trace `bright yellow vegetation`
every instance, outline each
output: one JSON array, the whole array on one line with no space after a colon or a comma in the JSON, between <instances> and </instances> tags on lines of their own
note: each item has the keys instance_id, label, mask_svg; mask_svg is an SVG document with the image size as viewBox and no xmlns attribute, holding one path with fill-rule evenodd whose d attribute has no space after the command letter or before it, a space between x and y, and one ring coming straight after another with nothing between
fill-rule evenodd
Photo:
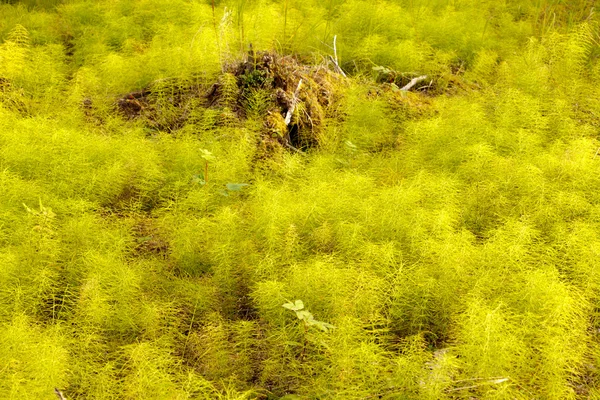
<instances>
[{"instance_id":1,"label":"bright yellow vegetation","mask_svg":"<svg viewBox=\"0 0 600 400\"><path fill-rule=\"evenodd\" d=\"M70 399L600 399L600 30L594 0L100 0L31 0L0 3L0 399L56 399L55 387ZM306 78L288 128L267 87L270 78L256 69L239 78L230 67L246 56L251 51L297 58L300 64L338 76L318 85ZM420 74L429 78L407 92L398 89ZM311 132L309 147L292 142L299 132ZM297 82L291 79L288 90L278 92L289 103ZM333 100L324 104L317 92L325 87ZM333 65L334 56L349 78L341 78ZM118 110L119 98L129 109L129 117ZM147 98L137 92L150 86L154 92ZM216 82L213 102L204 96Z\"/></svg>"}]
</instances>

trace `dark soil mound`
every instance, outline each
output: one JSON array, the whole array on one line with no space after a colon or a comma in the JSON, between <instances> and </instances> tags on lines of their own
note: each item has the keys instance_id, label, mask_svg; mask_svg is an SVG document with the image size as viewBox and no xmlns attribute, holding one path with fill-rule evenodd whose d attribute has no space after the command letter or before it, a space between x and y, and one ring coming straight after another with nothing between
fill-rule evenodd
<instances>
[{"instance_id":1,"label":"dark soil mound","mask_svg":"<svg viewBox=\"0 0 600 400\"><path fill-rule=\"evenodd\" d=\"M154 82L147 88L124 95L117 100L116 106L127 119L143 118L150 127L162 130L172 131L182 127L199 108L214 116L214 126L238 125L248 120L262 121L261 142L267 147L277 146L297 151L317 146L326 117L331 115L339 97L336 87L342 82L342 76L328 69L326 65L309 65L292 56L281 56L272 52L250 52L244 59L227 65L223 72L212 86L195 85L171 79Z\"/></svg>"}]
</instances>

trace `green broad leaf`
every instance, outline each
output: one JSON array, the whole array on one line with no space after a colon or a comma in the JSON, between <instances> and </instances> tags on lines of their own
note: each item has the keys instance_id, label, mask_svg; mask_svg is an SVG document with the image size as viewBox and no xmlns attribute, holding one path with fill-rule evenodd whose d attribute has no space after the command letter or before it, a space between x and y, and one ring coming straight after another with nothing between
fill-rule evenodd
<instances>
[{"instance_id":1,"label":"green broad leaf","mask_svg":"<svg viewBox=\"0 0 600 400\"><path fill-rule=\"evenodd\" d=\"M314 321L314 325L315 325L320 329L325 332L327 332L331 329L334 329L335 327L334 325L321 321Z\"/></svg>"},{"instance_id":2,"label":"green broad leaf","mask_svg":"<svg viewBox=\"0 0 600 400\"><path fill-rule=\"evenodd\" d=\"M376 66L371 69L374 71L379 72L384 74L388 74L392 72L391 70L385 67L381 66Z\"/></svg>"},{"instance_id":3,"label":"green broad leaf","mask_svg":"<svg viewBox=\"0 0 600 400\"><path fill-rule=\"evenodd\" d=\"M216 157L209 151L205 149L201 149L200 152L200 156L205 160L210 162L216 160Z\"/></svg>"},{"instance_id":4,"label":"green broad leaf","mask_svg":"<svg viewBox=\"0 0 600 400\"><path fill-rule=\"evenodd\" d=\"M194 184L198 184L202 186L203 186L207 183L206 182L204 178L204 174L200 173L201 174L193 175L192 177L192 181Z\"/></svg>"},{"instance_id":5,"label":"green broad leaf","mask_svg":"<svg viewBox=\"0 0 600 400\"><path fill-rule=\"evenodd\" d=\"M246 183L227 183L226 186L229 191L240 191L245 187L250 185Z\"/></svg>"},{"instance_id":6,"label":"green broad leaf","mask_svg":"<svg viewBox=\"0 0 600 400\"><path fill-rule=\"evenodd\" d=\"M221 190L218 192L221 196L228 197L230 196L228 191L226 190Z\"/></svg>"},{"instance_id":7,"label":"green broad leaf","mask_svg":"<svg viewBox=\"0 0 600 400\"><path fill-rule=\"evenodd\" d=\"M304 307L302 300L297 300L294 302L290 302L283 304L283 307L287 309L289 309L293 311L298 311L303 309Z\"/></svg>"},{"instance_id":8,"label":"green broad leaf","mask_svg":"<svg viewBox=\"0 0 600 400\"><path fill-rule=\"evenodd\" d=\"M304 320L307 324L312 325L312 323L314 320L314 319L313 315L309 312L305 310L301 310L303 311L296 311L296 316L297 314L298 319Z\"/></svg>"}]
</instances>

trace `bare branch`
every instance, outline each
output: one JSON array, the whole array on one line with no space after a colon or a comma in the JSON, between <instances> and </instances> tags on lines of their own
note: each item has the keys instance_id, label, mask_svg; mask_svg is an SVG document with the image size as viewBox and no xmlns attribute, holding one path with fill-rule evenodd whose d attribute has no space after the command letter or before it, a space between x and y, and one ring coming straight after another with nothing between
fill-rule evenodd
<instances>
[{"instance_id":1,"label":"bare branch","mask_svg":"<svg viewBox=\"0 0 600 400\"><path fill-rule=\"evenodd\" d=\"M333 42L333 46L334 56L333 58L330 54L329 57L332 62L333 62L336 72L337 72L342 75L342 76L347 77L345 73L341 68L339 65L337 53L337 44L336 46L337 39L337 35L334 35Z\"/></svg>"},{"instance_id":2,"label":"bare branch","mask_svg":"<svg viewBox=\"0 0 600 400\"><path fill-rule=\"evenodd\" d=\"M330 54L329 57L330 59L334 65L334 68L336 71L337 72L343 76L346 77L346 75L344 71L339 66L335 61L335 60Z\"/></svg>"},{"instance_id":3,"label":"bare branch","mask_svg":"<svg viewBox=\"0 0 600 400\"><path fill-rule=\"evenodd\" d=\"M291 104L286 114L285 121L286 126L287 126L291 123L291 119L296 106L297 101L298 99L299 93L302 83L302 79L300 79L292 100Z\"/></svg>"},{"instance_id":4,"label":"bare branch","mask_svg":"<svg viewBox=\"0 0 600 400\"><path fill-rule=\"evenodd\" d=\"M337 53L337 49L336 45L337 35L334 35L333 42L333 47L335 59L335 64L339 66L338 58Z\"/></svg>"},{"instance_id":5,"label":"bare branch","mask_svg":"<svg viewBox=\"0 0 600 400\"><path fill-rule=\"evenodd\" d=\"M409 90L419 82L427 79L428 78L427 75L423 75L412 79L409 83L400 89L400 90L404 91L408 91Z\"/></svg>"},{"instance_id":6,"label":"bare branch","mask_svg":"<svg viewBox=\"0 0 600 400\"><path fill-rule=\"evenodd\" d=\"M55 388L54 391L56 395L57 395L60 400L67 400L65 396L63 394L58 388Z\"/></svg>"},{"instance_id":7,"label":"bare branch","mask_svg":"<svg viewBox=\"0 0 600 400\"><path fill-rule=\"evenodd\" d=\"M492 379L486 382L481 383L472 385L455 388L449 389L446 391L451 392L464 390L468 390L476 388L487 385L493 385L500 384L506 382L510 380L509 378L500 378L498 379Z\"/></svg>"}]
</instances>

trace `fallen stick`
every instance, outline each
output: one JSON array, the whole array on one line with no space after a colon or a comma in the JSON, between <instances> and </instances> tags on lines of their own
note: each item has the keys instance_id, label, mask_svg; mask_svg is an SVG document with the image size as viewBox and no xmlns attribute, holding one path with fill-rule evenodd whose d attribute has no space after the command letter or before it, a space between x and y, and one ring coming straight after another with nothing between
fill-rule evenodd
<instances>
[{"instance_id":1,"label":"fallen stick","mask_svg":"<svg viewBox=\"0 0 600 400\"><path fill-rule=\"evenodd\" d=\"M449 392L451 392L464 390L468 390L488 385L493 385L500 384L506 382L510 380L509 378L502 378L498 379L493 379L486 382L484 382L477 384L455 388L449 389L446 390Z\"/></svg>"},{"instance_id":2,"label":"fallen stick","mask_svg":"<svg viewBox=\"0 0 600 400\"><path fill-rule=\"evenodd\" d=\"M337 72L341 74L342 76L346 77L346 75L339 65L338 61L337 50L336 42L337 38L337 35L334 35L333 43L333 47L334 53L335 58L334 58L330 55L329 57L333 63Z\"/></svg>"},{"instance_id":3,"label":"fallen stick","mask_svg":"<svg viewBox=\"0 0 600 400\"><path fill-rule=\"evenodd\" d=\"M338 64L337 49L336 45L337 35L334 35L333 42L333 47L335 58L335 62L337 66Z\"/></svg>"},{"instance_id":4,"label":"fallen stick","mask_svg":"<svg viewBox=\"0 0 600 400\"><path fill-rule=\"evenodd\" d=\"M285 121L286 126L287 126L291 123L291 119L297 103L299 93L302 83L302 79L300 79L296 90L292 99L291 105L286 114Z\"/></svg>"},{"instance_id":5,"label":"fallen stick","mask_svg":"<svg viewBox=\"0 0 600 400\"><path fill-rule=\"evenodd\" d=\"M409 90L419 82L427 79L428 78L427 75L423 75L412 79L408 84L401 88L399 89L403 91L407 91Z\"/></svg>"},{"instance_id":6,"label":"fallen stick","mask_svg":"<svg viewBox=\"0 0 600 400\"><path fill-rule=\"evenodd\" d=\"M339 66L335 61L333 57L330 54L329 57L330 59L334 65L334 67L335 71L345 77L347 77L347 76L343 70Z\"/></svg>"},{"instance_id":7,"label":"fallen stick","mask_svg":"<svg viewBox=\"0 0 600 400\"><path fill-rule=\"evenodd\" d=\"M285 146L294 151L298 153L303 154L304 152L298 149L290 144L286 142L285 145Z\"/></svg>"},{"instance_id":8,"label":"fallen stick","mask_svg":"<svg viewBox=\"0 0 600 400\"><path fill-rule=\"evenodd\" d=\"M57 395L60 400L66 400L66 398L58 388L55 388L54 391L56 395Z\"/></svg>"}]
</instances>

